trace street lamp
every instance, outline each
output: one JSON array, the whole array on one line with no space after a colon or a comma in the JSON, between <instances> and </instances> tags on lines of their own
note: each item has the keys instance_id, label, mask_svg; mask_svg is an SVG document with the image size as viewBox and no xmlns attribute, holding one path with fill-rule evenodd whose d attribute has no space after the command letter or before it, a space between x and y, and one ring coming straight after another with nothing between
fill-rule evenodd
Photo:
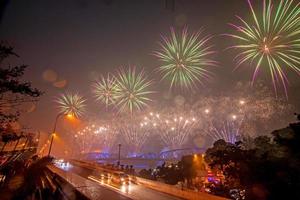
<instances>
[{"instance_id":1,"label":"street lamp","mask_svg":"<svg viewBox=\"0 0 300 200\"><path fill-rule=\"evenodd\" d=\"M51 152L53 141L53 140L56 134L55 135L57 124L59 117L63 115L63 113L60 113L56 116L54 126L51 136L51 140L49 149L48 154L49 157Z\"/></svg>"},{"instance_id":2,"label":"street lamp","mask_svg":"<svg viewBox=\"0 0 300 200\"><path fill-rule=\"evenodd\" d=\"M73 114L70 113L66 115L63 113L59 113L56 117L53 130L51 136L51 140L49 149L48 156L50 156L51 151L54 137L56 136L56 130L58 119L63 115L67 116L70 120L71 119L73 118Z\"/></svg>"}]
</instances>

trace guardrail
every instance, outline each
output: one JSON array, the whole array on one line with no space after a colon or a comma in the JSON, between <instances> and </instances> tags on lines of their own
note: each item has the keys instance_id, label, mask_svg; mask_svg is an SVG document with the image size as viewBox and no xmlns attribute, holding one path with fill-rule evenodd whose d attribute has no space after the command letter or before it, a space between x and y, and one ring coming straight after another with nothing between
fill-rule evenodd
<instances>
[{"instance_id":1,"label":"guardrail","mask_svg":"<svg viewBox=\"0 0 300 200\"><path fill-rule=\"evenodd\" d=\"M56 173L51 167L48 167L45 173L45 178L47 181L48 182L47 187L48 187L55 193L55 197L57 197L57 199L77 199L87 200L91 199L89 198L82 193L75 187L67 180L62 176L61 175Z\"/></svg>"}]
</instances>

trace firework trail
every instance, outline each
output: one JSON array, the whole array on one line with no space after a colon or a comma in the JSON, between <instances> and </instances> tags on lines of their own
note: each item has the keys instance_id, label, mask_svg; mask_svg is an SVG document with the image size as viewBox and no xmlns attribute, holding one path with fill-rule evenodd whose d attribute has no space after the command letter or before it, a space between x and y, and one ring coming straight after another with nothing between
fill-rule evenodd
<instances>
[{"instance_id":1,"label":"firework trail","mask_svg":"<svg viewBox=\"0 0 300 200\"><path fill-rule=\"evenodd\" d=\"M82 154L91 152L95 141L96 141L95 138L94 134L91 132L93 132L92 127L89 127L87 126L85 127L74 135L75 141L78 144L81 155Z\"/></svg>"},{"instance_id":2,"label":"firework trail","mask_svg":"<svg viewBox=\"0 0 300 200\"><path fill-rule=\"evenodd\" d=\"M80 152L83 153L87 153L96 151L103 152L109 152L114 144L116 139L116 136L118 132L118 130L113 123L108 123L108 121L95 121L93 122L89 122L83 129L79 131L74 136L76 141L80 148Z\"/></svg>"},{"instance_id":3,"label":"firework trail","mask_svg":"<svg viewBox=\"0 0 300 200\"><path fill-rule=\"evenodd\" d=\"M240 126L242 122L242 120L228 120L220 122L220 121L214 123L212 121L209 127L206 131L207 136L211 137L213 140L214 141L218 141L216 140L222 139L227 142L233 143L233 144L241 139L240 128Z\"/></svg>"},{"instance_id":4,"label":"firework trail","mask_svg":"<svg viewBox=\"0 0 300 200\"><path fill-rule=\"evenodd\" d=\"M236 134L238 129L238 135L242 137L249 137L247 136L255 137L262 134L270 134L270 127L280 127L287 123L289 119L285 117L293 110L291 106L284 101L274 97L269 89L262 84L258 84L254 87L250 84L244 84L238 83L228 94L216 96L199 97L200 100L196 101L192 106L192 110L197 118L197 126L205 136L210 136L206 133L213 133L212 130L218 130L220 132L221 129L235 129L229 132ZM231 122L235 119L234 123Z\"/></svg>"},{"instance_id":5,"label":"firework trail","mask_svg":"<svg viewBox=\"0 0 300 200\"><path fill-rule=\"evenodd\" d=\"M192 134L195 129L196 124L196 118L192 117L187 117L182 115L178 115L173 113L155 114L151 112L149 115L145 116L143 121L141 124L142 127L151 127L151 129L157 133L163 142L168 148L173 149L177 149L182 147L187 141Z\"/></svg>"},{"instance_id":6,"label":"firework trail","mask_svg":"<svg viewBox=\"0 0 300 200\"><path fill-rule=\"evenodd\" d=\"M149 138L149 137L151 134L152 133L150 128L145 126L142 126L138 118L135 119L131 118L130 120L126 119L121 121L119 125L120 125L120 131L125 140L130 146L130 150L132 154L137 155L142 151L144 145Z\"/></svg>"}]
</instances>

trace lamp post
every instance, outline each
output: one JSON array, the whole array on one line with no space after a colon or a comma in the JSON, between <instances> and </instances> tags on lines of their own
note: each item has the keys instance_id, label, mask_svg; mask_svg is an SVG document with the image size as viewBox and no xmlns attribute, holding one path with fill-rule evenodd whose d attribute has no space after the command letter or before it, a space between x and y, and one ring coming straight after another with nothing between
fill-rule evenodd
<instances>
[{"instance_id":1,"label":"lamp post","mask_svg":"<svg viewBox=\"0 0 300 200\"><path fill-rule=\"evenodd\" d=\"M118 167L120 164L120 158L121 148L121 144L118 144Z\"/></svg>"},{"instance_id":2,"label":"lamp post","mask_svg":"<svg viewBox=\"0 0 300 200\"><path fill-rule=\"evenodd\" d=\"M54 125L53 131L51 135L51 140L49 149L48 156L50 156L51 151L54 137L56 130L58 120L61 115L63 115L63 113L59 113L56 117Z\"/></svg>"}]
</instances>

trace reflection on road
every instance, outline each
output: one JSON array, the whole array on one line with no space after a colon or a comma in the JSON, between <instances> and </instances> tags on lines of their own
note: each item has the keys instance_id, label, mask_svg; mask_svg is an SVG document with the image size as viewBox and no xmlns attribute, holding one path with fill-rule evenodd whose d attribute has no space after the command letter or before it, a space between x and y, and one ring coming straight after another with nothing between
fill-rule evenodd
<instances>
[{"instance_id":1,"label":"reflection on road","mask_svg":"<svg viewBox=\"0 0 300 200\"><path fill-rule=\"evenodd\" d=\"M88 179L82 176L83 174L80 175L72 172L72 170L77 167L69 168L68 171L59 168L54 165L50 165L52 166L48 166L49 169L61 177L69 183L76 189L88 198L92 200L103 200L107 199L112 200L126 200L133 199L123 195L120 193L102 186L94 181ZM70 190L63 185L61 185L62 189L66 191Z\"/></svg>"},{"instance_id":2,"label":"reflection on road","mask_svg":"<svg viewBox=\"0 0 300 200\"><path fill-rule=\"evenodd\" d=\"M97 177L92 176L88 176L88 179L92 180L100 184L110 188L114 190L116 190L126 194L126 193L128 194L131 190L133 186L132 184L124 185L119 186L119 187L112 184L110 180L106 181L102 179L98 179Z\"/></svg>"},{"instance_id":3,"label":"reflection on road","mask_svg":"<svg viewBox=\"0 0 300 200\"><path fill-rule=\"evenodd\" d=\"M141 185L135 184L130 181L129 180L127 184L126 178L122 179L125 181L121 181L122 176L118 176L120 177L120 182L118 181L118 177L115 173L115 175L109 174L104 174L103 172L99 172L99 170L91 169L93 168L88 168L77 163L75 164L74 162L74 166L71 170L72 172L77 174L102 186L124 195L132 199L147 200L178 200L182 198L175 197L164 193L163 193L150 189ZM117 176L117 181L116 179Z\"/></svg>"}]
</instances>

